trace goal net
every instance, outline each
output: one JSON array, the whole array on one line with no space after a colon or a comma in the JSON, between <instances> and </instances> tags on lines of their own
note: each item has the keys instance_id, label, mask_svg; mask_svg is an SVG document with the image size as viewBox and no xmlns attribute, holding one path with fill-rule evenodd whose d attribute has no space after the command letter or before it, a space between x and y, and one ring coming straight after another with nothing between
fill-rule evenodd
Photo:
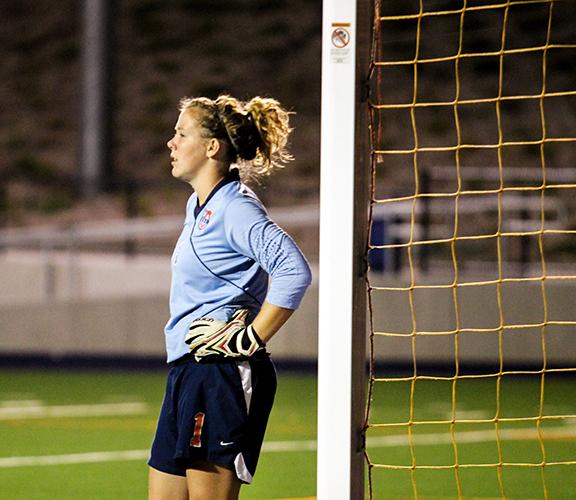
<instances>
[{"instance_id":1,"label":"goal net","mask_svg":"<svg viewBox=\"0 0 576 500\"><path fill-rule=\"evenodd\" d=\"M576 407L567 376L576 372L576 237L576 29L574 2L546 0L503 1L375 0L370 64L368 108L372 182L367 276L370 340L370 364L365 447L369 498L527 498L564 498L576 491Z\"/></svg>"}]
</instances>

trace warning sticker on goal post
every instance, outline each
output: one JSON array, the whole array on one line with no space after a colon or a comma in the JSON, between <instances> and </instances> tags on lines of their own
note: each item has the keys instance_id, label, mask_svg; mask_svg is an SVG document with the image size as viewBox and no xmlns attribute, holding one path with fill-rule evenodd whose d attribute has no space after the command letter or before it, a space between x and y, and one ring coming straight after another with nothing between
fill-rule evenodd
<instances>
[{"instance_id":1,"label":"warning sticker on goal post","mask_svg":"<svg viewBox=\"0 0 576 500\"><path fill-rule=\"evenodd\" d=\"M331 43L331 62L338 64L346 63L350 62L351 54L349 45L351 40L351 23L341 23L333 22L331 25L330 39Z\"/></svg>"}]
</instances>

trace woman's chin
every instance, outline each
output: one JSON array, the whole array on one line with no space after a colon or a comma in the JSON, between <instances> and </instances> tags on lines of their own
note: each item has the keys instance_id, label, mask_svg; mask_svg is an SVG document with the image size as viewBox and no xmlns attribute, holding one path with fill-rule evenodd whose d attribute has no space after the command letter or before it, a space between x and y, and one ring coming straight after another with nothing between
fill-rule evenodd
<instances>
[{"instance_id":1,"label":"woman's chin","mask_svg":"<svg viewBox=\"0 0 576 500\"><path fill-rule=\"evenodd\" d=\"M191 180L189 175L186 174L186 172L183 172L176 167L173 167L171 173L174 178L185 182L190 183Z\"/></svg>"}]
</instances>

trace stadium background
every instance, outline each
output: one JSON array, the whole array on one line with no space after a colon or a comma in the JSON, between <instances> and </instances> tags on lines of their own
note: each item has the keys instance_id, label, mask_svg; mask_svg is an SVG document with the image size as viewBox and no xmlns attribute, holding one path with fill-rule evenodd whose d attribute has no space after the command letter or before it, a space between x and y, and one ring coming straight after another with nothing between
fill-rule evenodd
<instances>
[{"instance_id":1,"label":"stadium background","mask_svg":"<svg viewBox=\"0 0 576 500\"><path fill-rule=\"evenodd\" d=\"M182 95L216 95L222 91L243 97L259 94L274 96L295 112L293 150L298 161L255 189L282 225L294 235L314 266L317 259L320 102L321 4L313 1L254 0L157 2L132 0L114 3L112 92L110 107L112 141L104 186L97 196L83 197L78 177L81 94L80 5L76 2L6 2L0 28L2 59L2 122L0 130L0 216L2 253L0 257L0 348L5 408L20 400L23 407L43 394L41 406L101 402L111 397L100 384L118 385L103 372L92 386L73 371L66 378L80 377L78 393L87 390L95 397L74 399L57 394L60 381L51 381L52 372L24 372L24 366L99 366L109 369L161 367L164 354L161 330L167 314L168 258L188 192L170 177L165 145L175 120L175 104ZM282 367L312 368L316 357L316 283L299 312L271 346ZM315 392L313 376L286 381L286 393L271 431L273 439L314 439L314 400L296 409L289 407L290 395ZM6 420L13 439L1 456L49 455L83 450L73 446L52 451L52 436L58 433L49 421L38 420L48 430L44 444L31 453L28 439L13 431L28 421ZM307 487L286 486L269 497L266 489L252 490L252 499L313 495L314 458L310 451L287 462L304 466ZM484 337L461 347L460 358L477 367L497 364L497 348ZM411 367L409 346L389 343L379 352L382 370L401 372ZM510 342L506 360L515 367L534 366L541 358L538 342ZM445 142L452 132L450 123L440 113L428 113L419 122L431 144ZM535 68L529 57L515 60L507 86L513 94L528 91ZM425 322L435 326L445 320L449 301L423 295L420 310ZM440 341L421 345L420 359L436 371L454 354ZM549 362L561 365L573 362L574 338L567 332L549 346ZM534 9L518 19L515 44L527 44L540 28L541 16ZM153 397L131 386L126 390L147 403L142 433L128 449L145 447L155 412ZM390 175L393 163L386 164L378 196L401 196L409 174ZM550 209L566 228L574 227L574 197L562 192ZM376 305L376 317L386 321L401 316L394 328L409 320L405 305L388 300ZM506 249L509 267L529 274L534 247L527 253L521 245ZM571 268L574 242L564 239L548 255L552 267ZM429 35L430 51L440 51L454 41L454 29L440 22ZM550 287L551 303L562 312L572 311L572 284ZM558 87L574 84L574 69L569 55L555 62L554 82ZM520 107L513 127L520 138L540 129L529 109ZM478 19L471 39L479 46L489 46L494 34L493 19ZM529 294L511 299L509 313L528 322L535 309ZM553 165L569 176L573 171L573 144L553 150ZM408 25L389 34L388 51L401 53L413 36ZM380 256L399 284L406 280L405 263L392 252ZM470 86L489 93L491 82L483 78L494 66L471 67ZM410 217L382 213L382 227L401 236ZM425 73L427 92L442 99L445 71ZM392 100L401 101L406 90L401 74L388 75ZM571 37L574 17L568 9L555 28L560 36ZM574 120L574 100L568 100L565 113L550 118L569 129ZM401 145L411 136L399 125L387 130L389 141ZM536 160L529 147L512 161L519 171ZM15 467L1 471L15 484L25 484L26 470ZM486 141L495 132L481 109L476 122ZM529 200L515 207L512 220L530 220ZM69 424L71 442L91 424L89 416L83 425ZM31 488L15 498L52 498ZM496 314L488 296L475 299L485 305L487 318ZM93 422L95 428L112 427L117 419L122 433L121 418ZM106 493L91 491L92 498L112 498L113 485ZM494 165L494 157L475 158L478 165ZM431 222L442 229L442 207ZM86 450L99 450L96 437ZM135 482L143 472L133 464ZM400 396L390 406L406 403ZM117 449L113 440L103 449ZM471 214L469 225L479 223Z\"/></svg>"}]
</instances>

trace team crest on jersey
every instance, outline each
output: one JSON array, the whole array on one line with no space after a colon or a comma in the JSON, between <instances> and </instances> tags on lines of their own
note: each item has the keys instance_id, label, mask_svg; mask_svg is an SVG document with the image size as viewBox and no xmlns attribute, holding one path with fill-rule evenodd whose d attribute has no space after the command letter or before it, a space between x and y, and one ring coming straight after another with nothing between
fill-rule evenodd
<instances>
[{"instance_id":1,"label":"team crest on jersey","mask_svg":"<svg viewBox=\"0 0 576 500\"><path fill-rule=\"evenodd\" d=\"M199 230L203 230L206 228L210 221L213 214L214 213L210 210L206 210L202 215L200 219L198 227L199 227Z\"/></svg>"}]
</instances>

